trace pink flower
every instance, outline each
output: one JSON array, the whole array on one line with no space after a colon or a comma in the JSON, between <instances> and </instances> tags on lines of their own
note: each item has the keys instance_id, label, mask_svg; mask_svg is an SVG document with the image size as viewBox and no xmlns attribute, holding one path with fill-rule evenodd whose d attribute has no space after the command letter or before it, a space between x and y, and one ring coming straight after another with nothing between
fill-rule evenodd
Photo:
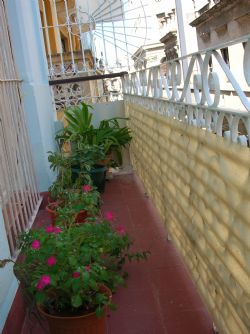
<instances>
[{"instance_id":1,"label":"pink flower","mask_svg":"<svg viewBox=\"0 0 250 334\"><path fill-rule=\"evenodd\" d=\"M73 278L79 278L80 277L80 273L78 272L73 272L72 275Z\"/></svg>"},{"instance_id":2,"label":"pink flower","mask_svg":"<svg viewBox=\"0 0 250 334\"><path fill-rule=\"evenodd\" d=\"M114 217L113 218L113 213L110 211L108 211L104 213L105 218L110 221L112 221Z\"/></svg>"},{"instance_id":3,"label":"pink flower","mask_svg":"<svg viewBox=\"0 0 250 334\"><path fill-rule=\"evenodd\" d=\"M52 266L56 264L57 261L55 256L50 256L47 260L47 264L48 266Z\"/></svg>"},{"instance_id":4,"label":"pink flower","mask_svg":"<svg viewBox=\"0 0 250 334\"><path fill-rule=\"evenodd\" d=\"M54 233L57 234L61 233L62 231L60 227L54 227Z\"/></svg>"},{"instance_id":5,"label":"pink flower","mask_svg":"<svg viewBox=\"0 0 250 334\"><path fill-rule=\"evenodd\" d=\"M126 234L126 230L125 230L124 226L120 225L122 226L117 227L117 233L122 236L124 236Z\"/></svg>"},{"instance_id":6,"label":"pink flower","mask_svg":"<svg viewBox=\"0 0 250 334\"><path fill-rule=\"evenodd\" d=\"M91 269L91 266L89 265L87 266L85 266L86 271L88 271L88 273Z\"/></svg>"},{"instance_id":7,"label":"pink flower","mask_svg":"<svg viewBox=\"0 0 250 334\"><path fill-rule=\"evenodd\" d=\"M83 192L87 193L87 192L91 191L92 188L91 185L83 185L82 190L83 188Z\"/></svg>"},{"instance_id":8,"label":"pink flower","mask_svg":"<svg viewBox=\"0 0 250 334\"><path fill-rule=\"evenodd\" d=\"M34 240L31 245L32 248L35 249L39 249L40 247L40 241L38 240Z\"/></svg>"},{"instance_id":9,"label":"pink flower","mask_svg":"<svg viewBox=\"0 0 250 334\"><path fill-rule=\"evenodd\" d=\"M38 290L42 290L48 285L51 283L51 279L50 276L44 275L42 275L36 286L37 291Z\"/></svg>"},{"instance_id":10,"label":"pink flower","mask_svg":"<svg viewBox=\"0 0 250 334\"><path fill-rule=\"evenodd\" d=\"M42 280L39 280L36 286L36 289L39 290L43 290L45 286L44 285L41 281Z\"/></svg>"},{"instance_id":11,"label":"pink flower","mask_svg":"<svg viewBox=\"0 0 250 334\"><path fill-rule=\"evenodd\" d=\"M41 280L45 286L49 285L51 283L51 279L50 276L44 275L42 275Z\"/></svg>"},{"instance_id":12,"label":"pink flower","mask_svg":"<svg viewBox=\"0 0 250 334\"><path fill-rule=\"evenodd\" d=\"M47 233L53 233L54 231L54 227L51 225L50 225L46 227L45 230Z\"/></svg>"}]
</instances>

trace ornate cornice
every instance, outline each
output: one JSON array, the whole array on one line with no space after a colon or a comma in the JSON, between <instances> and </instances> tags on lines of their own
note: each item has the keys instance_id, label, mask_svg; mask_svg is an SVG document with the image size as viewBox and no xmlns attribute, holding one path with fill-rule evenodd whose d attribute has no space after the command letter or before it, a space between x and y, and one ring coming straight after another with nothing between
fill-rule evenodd
<instances>
[{"instance_id":1,"label":"ornate cornice","mask_svg":"<svg viewBox=\"0 0 250 334\"><path fill-rule=\"evenodd\" d=\"M170 41L174 41L172 40L177 38L177 31L172 31L168 33L160 39L160 41L161 43L166 44Z\"/></svg>"},{"instance_id":2,"label":"ornate cornice","mask_svg":"<svg viewBox=\"0 0 250 334\"><path fill-rule=\"evenodd\" d=\"M238 6L240 5L241 1L239 0L221 0L211 8L206 11L203 13L193 21L189 24L193 27L196 27L210 20L211 18L222 15L222 11L223 12L227 11L233 7Z\"/></svg>"}]
</instances>

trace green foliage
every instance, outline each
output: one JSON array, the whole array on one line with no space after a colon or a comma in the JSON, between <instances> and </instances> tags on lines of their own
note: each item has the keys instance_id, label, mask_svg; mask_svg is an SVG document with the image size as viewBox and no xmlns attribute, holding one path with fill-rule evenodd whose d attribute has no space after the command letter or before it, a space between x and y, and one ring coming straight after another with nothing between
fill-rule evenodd
<instances>
[{"instance_id":1,"label":"green foliage","mask_svg":"<svg viewBox=\"0 0 250 334\"><path fill-rule=\"evenodd\" d=\"M95 216L99 214L100 208L100 193L93 186L85 185L79 189L67 189L64 193L64 195L60 198L64 199L59 204L55 210L55 213L57 217L57 224L66 227L74 223L76 219L78 214L82 211L86 211L89 216ZM83 187L88 186L91 188L89 191L84 191Z\"/></svg>"},{"instance_id":2,"label":"green foliage","mask_svg":"<svg viewBox=\"0 0 250 334\"><path fill-rule=\"evenodd\" d=\"M91 184L92 182L89 174L92 166L96 165L96 162L105 157L103 146L91 145L93 146L80 144L79 145L76 150L70 154L65 154L61 152L49 152L48 159L50 167L53 171L57 171L57 178L55 182L50 186L49 191L53 199L56 200L59 198L64 198L69 188L78 189L85 184ZM74 176L74 168L78 169Z\"/></svg>"},{"instance_id":3,"label":"green foliage","mask_svg":"<svg viewBox=\"0 0 250 334\"><path fill-rule=\"evenodd\" d=\"M42 303L50 314L78 314L79 310L88 312L95 310L97 315L101 315L104 305L108 305L113 309L115 308L106 292L101 288L107 285L113 292L119 285L124 284L124 273L120 264L127 258L131 259L135 257L139 259L138 253L134 254L129 253L129 249L131 242L127 233L120 233L111 223L100 218L91 219L92 221L79 226L73 225L67 228L59 228L56 226L50 226L36 230L32 230L23 234L21 238L21 244L22 260L15 264L15 272L18 278L23 284L28 294L34 298L38 303ZM5 259L4 266L9 261Z\"/></svg>"},{"instance_id":4,"label":"green foliage","mask_svg":"<svg viewBox=\"0 0 250 334\"><path fill-rule=\"evenodd\" d=\"M61 152L49 152L48 159L52 170L58 173L56 180L49 189L52 197L57 200L56 219L55 225L25 232L20 238L21 258L14 266L14 271L17 277L21 282L29 299L42 304L48 313L58 315L74 315L82 313L95 311L97 316L102 315L105 304L112 309L117 308L112 302L105 286L114 291L119 285L124 285L127 274L123 269L125 262L135 260L145 260L150 253L146 252L131 253L129 250L132 243L123 226L115 226L111 212L106 213L107 221L100 217L100 195L93 186L90 177L90 169L111 152L116 155L118 161L121 162L121 150L131 139L130 130L126 127L120 127L118 117L102 121L97 129L92 126L92 115L89 111L90 106L83 103L81 105L67 110L65 116L68 123L67 127L56 136L60 145L67 141L71 143L71 152L67 154ZM88 217L83 225L77 222L78 213L88 211ZM0 268L14 261L10 259L0 260Z\"/></svg>"},{"instance_id":5,"label":"green foliage","mask_svg":"<svg viewBox=\"0 0 250 334\"><path fill-rule=\"evenodd\" d=\"M132 139L129 127L120 127L119 120L123 120L126 118L114 118L101 121L99 127L95 129L92 123L92 113L88 110L92 107L82 102L80 106L69 108L65 111L65 118L68 125L58 133L57 140L64 142L70 142L72 150L73 151L81 145L93 145L102 146L106 156L112 152L120 165L122 162L122 156L121 151Z\"/></svg>"}]
</instances>

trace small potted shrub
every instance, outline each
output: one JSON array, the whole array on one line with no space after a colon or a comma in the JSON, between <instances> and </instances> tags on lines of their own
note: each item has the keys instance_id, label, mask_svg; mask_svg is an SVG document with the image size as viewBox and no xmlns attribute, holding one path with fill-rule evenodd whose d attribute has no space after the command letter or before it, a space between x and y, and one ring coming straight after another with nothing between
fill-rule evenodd
<instances>
[{"instance_id":1,"label":"small potted shrub","mask_svg":"<svg viewBox=\"0 0 250 334\"><path fill-rule=\"evenodd\" d=\"M49 188L50 202L55 202L59 199L60 201L65 194L65 190L70 188L79 189L83 186L82 185L91 183L91 179L89 174L91 167L94 163L96 158L94 154L100 156L100 151L93 153L93 148L90 149L86 148L76 153L51 152L49 152L48 159L50 166L52 170L57 172L57 176L56 180ZM80 168L77 172L77 175L74 175L74 168L76 166Z\"/></svg>"},{"instance_id":2,"label":"small potted shrub","mask_svg":"<svg viewBox=\"0 0 250 334\"><path fill-rule=\"evenodd\" d=\"M76 149L71 153L75 158L75 163L72 170L75 180L80 179L82 174L86 171L86 166L88 166L87 172L90 177L93 184L97 188L100 193L104 192L106 170L106 166L99 165L99 161L105 158L105 154L103 145L94 145L96 144L90 145L80 142L76 143Z\"/></svg>"},{"instance_id":3,"label":"small potted shrub","mask_svg":"<svg viewBox=\"0 0 250 334\"><path fill-rule=\"evenodd\" d=\"M56 181L49 187L49 202L46 209L50 214L53 221L56 220L57 211L67 206L75 210L75 212L83 211L87 212L91 215L98 213L96 209L99 207L100 195L91 184L90 172L91 166L94 163L95 155L100 156L100 152L93 149L84 148L78 153L64 155L62 152L49 152L49 156L48 159L50 163L50 168L58 173ZM74 167L79 165L79 169L75 172Z\"/></svg>"},{"instance_id":4,"label":"small potted shrub","mask_svg":"<svg viewBox=\"0 0 250 334\"><path fill-rule=\"evenodd\" d=\"M71 220L78 224L84 222L87 217L93 217L99 214L100 208L100 193L93 186L89 184L85 184L80 189L76 189L72 188L65 191L62 204L57 207L54 213L57 220L61 220L66 221L71 215Z\"/></svg>"}]
</instances>

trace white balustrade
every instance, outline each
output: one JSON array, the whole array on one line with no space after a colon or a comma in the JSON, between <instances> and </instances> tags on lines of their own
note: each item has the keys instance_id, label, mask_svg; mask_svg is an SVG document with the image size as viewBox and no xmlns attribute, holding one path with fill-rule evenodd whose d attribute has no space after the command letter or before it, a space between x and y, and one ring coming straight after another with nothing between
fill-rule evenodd
<instances>
[{"instance_id":1,"label":"white balustrade","mask_svg":"<svg viewBox=\"0 0 250 334\"><path fill-rule=\"evenodd\" d=\"M123 79L123 92L125 100L141 105L153 111L169 117L171 117L214 133L220 136L224 135L233 141L245 146L249 146L250 124L250 47L250 34L227 44L221 44L215 48L201 51L167 62L166 70L164 74L160 65L126 75ZM235 55L234 61L242 61L242 73L240 73L226 63L221 54L220 49L234 45L238 45L240 53ZM183 76L183 62L188 62L188 69L184 78Z\"/></svg>"}]
</instances>

